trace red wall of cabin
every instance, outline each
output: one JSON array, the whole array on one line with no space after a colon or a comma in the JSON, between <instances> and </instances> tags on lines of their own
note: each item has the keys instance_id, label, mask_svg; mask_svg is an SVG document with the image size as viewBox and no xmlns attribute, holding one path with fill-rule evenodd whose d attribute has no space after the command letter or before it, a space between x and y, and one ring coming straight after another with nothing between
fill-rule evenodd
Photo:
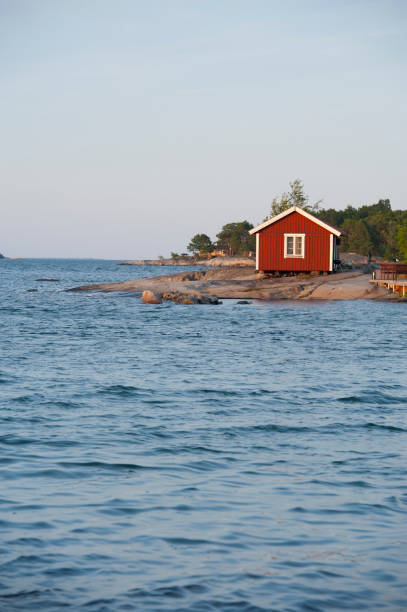
<instances>
[{"instance_id":1,"label":"red wall of cabin","mask_svg":"<svg viewBox=\"0 0 407 612\"><path fill-rule=\"evenodd\" d=\"M284 271L329 271L330 265L330 232L324 228L295 211L287 216L260 231L259 236L259 270L271 271L275 270ZM284 258L284 233L305 233L305 258Z\"/></svg>"}]
</instances>

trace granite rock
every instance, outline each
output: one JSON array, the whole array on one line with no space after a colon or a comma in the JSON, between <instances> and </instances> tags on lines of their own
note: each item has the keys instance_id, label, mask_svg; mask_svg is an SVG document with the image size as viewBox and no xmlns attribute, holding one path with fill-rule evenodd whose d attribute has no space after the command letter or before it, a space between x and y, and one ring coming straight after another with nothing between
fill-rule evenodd
<instances>
[{"instance_id":1,"label":"granite rock","mask_svg":"<svg viewBox=\"0 0 407 612\"><path fill-rule=\"evenodd\" d=\"M161 304L162 302L162 298L161 294L149 290L145 290L142 294L142 303L147 304Z\"/></svg>"}]
</instances>

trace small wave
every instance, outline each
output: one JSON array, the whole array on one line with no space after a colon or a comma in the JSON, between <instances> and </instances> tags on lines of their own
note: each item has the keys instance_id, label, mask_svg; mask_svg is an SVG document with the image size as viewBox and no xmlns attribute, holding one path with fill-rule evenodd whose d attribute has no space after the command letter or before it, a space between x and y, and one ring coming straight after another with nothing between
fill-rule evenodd
<instances>
[{"instance_id":1,"label":"small wave","mask_svg":"<svg viewBox=\"0 0 407 612\"><path fill-rule=\"evenodd\" d=\"M196 389L192 389L186 392L189 395L195 396L200 394L221 396L222 397L244 397L249 396L257 397L267 395L279 396L281 395L280 391L274 391L266 389L238 389L212 388L198 388Z\"/></svg>"},{"instance_id":2,"label":"small wave","mask_svg":"<svg viewBox=\"0 0 407 612\"><path fill-rule=\"evenodd\" d=\"M210 590L206 585L198 584L185 585L187 586L169 585L153 589L137 588L129 591L125 594L129 600L135 599L144 600L140 603L147 609L162 610L175 609L173 605L177 605L176 609L183 612L211 611L250 612L270 612L271 607L261 607L243 597L241 591L229 594L227 598L214 597L197 599L188 606L187 600L181 609L177 603L170 604L169 601L173 600L179 600L190 597L192 595L204 595ZM253 573L250 578L258 578ZM274 606L271 610L278 610Z\"/></svg>"},{"instance_id":3,"label":"small wave","mask_svg":"<svg viewBox=\"0 0 407 612\"><path fill-rule=\"evenodd\" d=\"M360 397L358 396L344 396L346 397L342 397L338 398L338 401L345 403L358 403L362 401Z\"/></svg>"},{"instance_id":4,"label":"small wave","mask_svg":"<svg viewBox=\"0 0 407 612\"><path fill-rule=\"evenodd\" d=\"M42 401L42 406L52 408L70 409L81 408L83 404L72 402L74 401L66 400L51 400L43 402Z\"/></svg>"},{"instance_id":5,"label":"small wave","mask_svg":"<svg viewBox=\"0 0 407 612\"><path fill-rule=\"evenodd\" d=\"M206 586L198 584L189 584L191 585L178 586L169 586L159 587L149 590L141 588L133 589L127 593L133 598L143 598L151 597L155 598L160 597L181 598L190 593L199 594L206 593L208 590Z\"/></svg>"},{"instance_id":6,"label":"small wave","mask_svg":"<svg viewBox=\"0 0 407 612\"><path fill-rule=\"evenodd\" d=\"M370 422L363 425L361 426L370 429L374 429L387 431L394 432L406 432L407 430L407 429L400 427L391 425L379 424L371 422Z\"/></svg>"},{"instance_id":7,"label":"small wave","mask_svg":"<svg viewBox=\"0 0 407 612\"><path fill-rule=\"evenodd\" d=\"M53 439L49 440L41 441L43 442L41 443L52 448L68 448L72 447L81 446L82 443L76 440L56 440Z\"/></svg>"},{"instance_id":8,"label":"small wave","mask_svg":"<svg viewBox=\"0 0 407 612\"><path fill-rule=\"evenodd\" d=\"M67 567L61 567L59 568L52 568L44 570L44 574L49 576L62 577L67 577L72 576L83 575L83 568ZM86 571L89 572L89 566Z\"/></svg>"},{"instance_id":9,"label":"small wave","mask_svg":"<svg viewBox=\"0 0 407 612\"><path fill-rule=\"evenodd\" d=\"M5 434L7 435L0 436L0 444L2 444L12 446L28 445L33 444L37 442L37 440L32 438L26 438L17 436L13 434Z\"/></svg>"},{"instance_id":10,"label":"small wave","mask_svg":"<svg viewBox=\"0 0 407 612\"><path fill-rule=\"evenodd\" d=\"M36 548L45 548L48 546L48 542L35 537L29 537L25 536L20 538L17 538L11 543L20 545L25 547L29 546L33 546Z\"/></svg>"},{"instance_id":11,"label":"small wave","mask_svg":"<svg viewBox=\"0 0 407 612\"><path fill-rule=\"evenodd\" d=\"M140 514L149 510L150 509L140 509L128 506L129 507L105 507L98 510L100 514L112 516L125 516L129 515L130 516Z\"/></svg>"},{"instance_id":12,"label":"small wave","mask_svg":"<svg viewBox=\"0 0 407 612\"><path fill-rule=\"evenodd\" d=\"M66 468L92 468L100 468L104 470L113 471L120 471L124 470L128 471L145 470L155 470L160 468L153 466L147 466L131 463L110 463L98 461L80 462L71 462L63 461L58 463L59 466Z\"/></svg>"},{"instance_id":13,"label":"small wave","mask_svg":"<svg viewBox=\"0 0 407 612\"><path fill-rule=\"evenodd\" d=\"M194 389L187 392L191 395L196 395L201 393L206 394L212 394L224 396L229 396L233 397L241 395L242 393L241 391L233 390L209 388L200 388L198 389Z\"/></svg>"},{"instance_id":14,"label":"small wave","mask_svg":"<svg viewBox=\"0 0 407 612\"><path fill-rule=\"evenodd\" d=\"M0 313L3 314L15 314L20 313L24 310L22 308L6 307L0 307Z\"/></svg>"},{"instance_id":15,"label":"small wave","mask_svg":"<svg viewBox=\"0 0 407 612\"><path fill-rule=\"evenodd\" d=\"M273 423L243 426L238 426L223 428L220 430L229 436L235 436L241 434L253 432L276 433L286 434L299 433L311 433L327 435L337 435L342 432L356 431L362 429L395 432L406 432L407 430L401 427L390 425L373 423L373 422L364 423L346 424L338 422L325 425L312 427L306 426L285 425Z\"/></svg>"},{"instance_id":16,"label":"small wave","mask_svg":"<svg viewBox=\"0 0 407 612\"><path fill-rule=\"evenodd\" d=\"M245 426L238 426L227 428L222 428L222 431L229 433L259 432L274 433L299 433L308 432L316 429L305 426L282 425L271 423L266 424L262 424Z\"/></svg>"},{"instance_id":17,"label":"small wave","mask_svg":"<svg viewBox=\"0 0 407 612\"><path fill-rule=\"evenodd\" d=\"M168 454L178 456L185 453L196 454L203 454L224 455L226 451L222 449L196 445L184 445L180 446L168 446L156 447L154 451L155 454Z\"/></svg>"},{"instance_id":18,"label":"small wave","mask_svg":"<svg viewBox=\"0 0 407 612\"><path fill-rule=\"evenodd\" d=\"M30 598L30 600L39 596L43 594L43 591L32 589L34 590L23 590L15 592L0 594L0 601L3 600L23 599ZM68 604L64 607L68 607Z\"/></svg>"},{"instance_id":19,"label":"small wave","mask_svg":"<svg viewBox=\"0 0 407 612\"><path fill-rule=\"evenodd\" d=\"M24 522L16 522L0 519L0 526L6 529L18 527L22 529L28 529L33 530L42 529L46 530L49 529L53 529L53 525L46 521L36 521L32 523Z\"/></svg>"},{"instance_id":20,"label":"small wave","mask_svg":"<svg viewBox=\"0 0 407 612\"><path fill-rule=\"evenodd\" d=\"M129 385L123 385L119 384L115 385L106 386L96 392L100 395L110 395L122 397L131 397L149 394L151 392L150 390L137 387Z\"/></svg>"},{"instance_id":21,"label":"small wave","mask_svg":"<svg viewBox=\"0 0 407 612\"><path fill-rule=\"evenodd\" d=\"M366 404L389 405L404 403L407 403L407 397L403 395L400 391L396 395L392 395L375 390L376 391L365 391L358 395L354 395L339 397L337 401L344 403L357 404L355 403Z\"/></svg>"},{"instance_id":22,"label":"small wave","mask_svg":"<svg viewBox=\"0 0 407 612\"><path fill-rule=\"evenodd\" d=\"M96 607L98 611L102 612L103 611L113 610L116 602L115 598L98 598L87 601L84 605L85 608L90 609Z\"/></svg>"},{"instance_id":23,"label":"small wave","mask_svg":"<svg viewBox=\"0 0 407 612\"><path fill-rule=\"evenodd\" d=\"M165 537L161 539L170 544L185 546L195 546L212 544L216 544L216 543L206 539L200 538L196 538L174 537Z\"/></svg>"},{"instance_id":24,"label":"small wave","mask_svg":"<svg viewBox=\"0 0 407 612\"><path fill-rule=\"evenodd\" d=\"M201 460L203 461L198 461L185 464L184 466L187 470L188 468L193 470L207 472L205 471L210 471L224 467L224 463L207 460Z\"/></svg>"},{"instance_id":25,"label":"small wave","mask_svg":"<svg viewBox=\"0 0 407 612\"><path fill-rule=\"evenodd\" d=\"M326 481L317 479L313 479L309 481L312 484L317 484L335 488L336 487L346 487L350 486L353 487L366 488L370 488L373 486L366 481L362 480L344 481L337 480L331 481Z\"/></svg>"},{"instance_id":26,"label":"small wave","mask_svg":"<svg viewBox=\"0 0 407 612\"><path fill-rule=\"evenodd\" d=\"M19 460L15 459L6 457L0 457L0 465L10 465L17 462Z\"/></svg>"},{"instance_id":27,"label":"small wave","mask_svg":"<svg viewBox=\"0 0 407 612\"><path fill-rule=\"evenodd\" d=\"M47 468L49 469L31 470L25 470L20 474L24 478L35 478L48 479L46 478L55 479L74 479L82 477L82 473L78 471L72 472L64 470L60 470L55 468ZM16 475L13 471L9 474L6 473L3 477L6 479L11 480L16 478Z\"/></svg>"},{"instance_id":28,"label":"small wave","mask_svg":"<svg viewBox=\"0 0 407 612\"><path fill-rule=\"evenodd\" d=\"M23 395L12 398L8 401L12 403L23 404L32 404L37 402L40 403L44 397L37 394L33 394L31 395Z\"/></svg>"}]
</instances>

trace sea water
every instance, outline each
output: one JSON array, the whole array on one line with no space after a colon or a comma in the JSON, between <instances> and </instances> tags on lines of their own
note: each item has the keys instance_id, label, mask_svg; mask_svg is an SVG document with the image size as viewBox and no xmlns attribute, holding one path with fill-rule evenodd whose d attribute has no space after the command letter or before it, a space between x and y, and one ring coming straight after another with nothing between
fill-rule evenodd
<instances>
[{"instance_id":1,"label":"sea water","mask_svg":"<svg viewBox=\"0 0 407 612\"><path fill-rule=\"evenodd\" d=\"M138 295L114 293L65 293L64 289L80 284L125 280L179 269L117 266L117 262L88 260L0 261L0 320L1 342L0 381L0 610L162 611L258 611L405 610L407 606L407 379L406 304L363 301L320 303L276 302L239 305L233 299L218 306L142 305ZM60 282L45 282L38 278L54 278Z\"/></svg>"}]
</instances>

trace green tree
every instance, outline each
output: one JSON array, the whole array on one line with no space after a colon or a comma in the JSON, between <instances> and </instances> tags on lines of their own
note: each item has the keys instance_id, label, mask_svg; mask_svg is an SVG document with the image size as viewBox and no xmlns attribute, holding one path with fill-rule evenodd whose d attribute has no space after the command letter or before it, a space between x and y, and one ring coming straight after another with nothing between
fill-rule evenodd
<instances>
[{"instance_id":1,"label":"green tree","mask_svg":"<svg viewBox=\"0 0 407 612\"><path fill-rule=\"evenodd\" d=\"M284 193L279 197L273 198L271 205L270 215L268 218L275 216L293 206L299 207L309 212L314 214L318 212L322 199L312 204L310 204L308 195L304 194L304 187L302 182L300 179L296 179L290 183L290 190L288 193Z\"/></svg>"},{"instance_id":2,"label":"green tree","mask_svg":"<svg viewBox=\"0 0 407 612\"><path fill-rule=\"evenodd\" d=\"M329 209L322 209L318 212L316 216L325 222L336 227L340 228L343 223L345 218L344 211L339 211L330 207Z\"/></svg>"},{"instance_id":3,"label":"green tree","mask_svg":"<svg viewBox=\"0 0 407 612\"><path fill-rule=\"evenodd\" d=\"M349 218L345 220L342 228L346 235L341 239L342 247L345 251L350 251L365 255L372 252L373 246L367 225L362 219L353 220Z\"/></svg>"},{"instance_id":4,"label":"green tree","mask_svg":"<svg viewBox=\"0 0 407 612\"><path fill-rule=\"evenodd\" d=\"M240 255L246 255L250 252L255 250L255 237L249 235L248 231L254 227L247 221L243 221L241 222L235 222L224 225L221 231L217 235L217 247L224 250L229 256Z\"/></svg>"},{"instance_id":5,"label":"green tree","mask_svg":"<svg viewBox=\"0 0 407 612\"><path fill-rule=\"evenodd\" d=\"M401 257L400 244L398 237L398 230L407 219L407 211L392 211L389 199L380 199L376 204L364 205L358 208L349 205L343 210L337 211L333 209L321 210L316 215L322 220L342 229L345 233L341 240L341 251L352 251L365 255L370 251L373 255L390 259Z\"/></svg>"},{"instance_id":6,"label":"green tree","mask_svg":"<svg viewBox=\"0 0 407 612\"><path fill-rule=\"evenodd\" d=\"M213 250L213 244L210 238L205 234L196 234L191 240L186 249L191 252L195 255L201 255L209 253Z\"/></svg>"},{"instance_id":7,"label":"green tree","mask_svg":"<svg viewBox=\"0 0 407 612\"><path fill-rule=\"evenodd\" d=\"M400 256L404 260L402 261L407 261L407 218L402 224L398 226L397 235L397 244Z\"/></svg>"}]
</instances>

